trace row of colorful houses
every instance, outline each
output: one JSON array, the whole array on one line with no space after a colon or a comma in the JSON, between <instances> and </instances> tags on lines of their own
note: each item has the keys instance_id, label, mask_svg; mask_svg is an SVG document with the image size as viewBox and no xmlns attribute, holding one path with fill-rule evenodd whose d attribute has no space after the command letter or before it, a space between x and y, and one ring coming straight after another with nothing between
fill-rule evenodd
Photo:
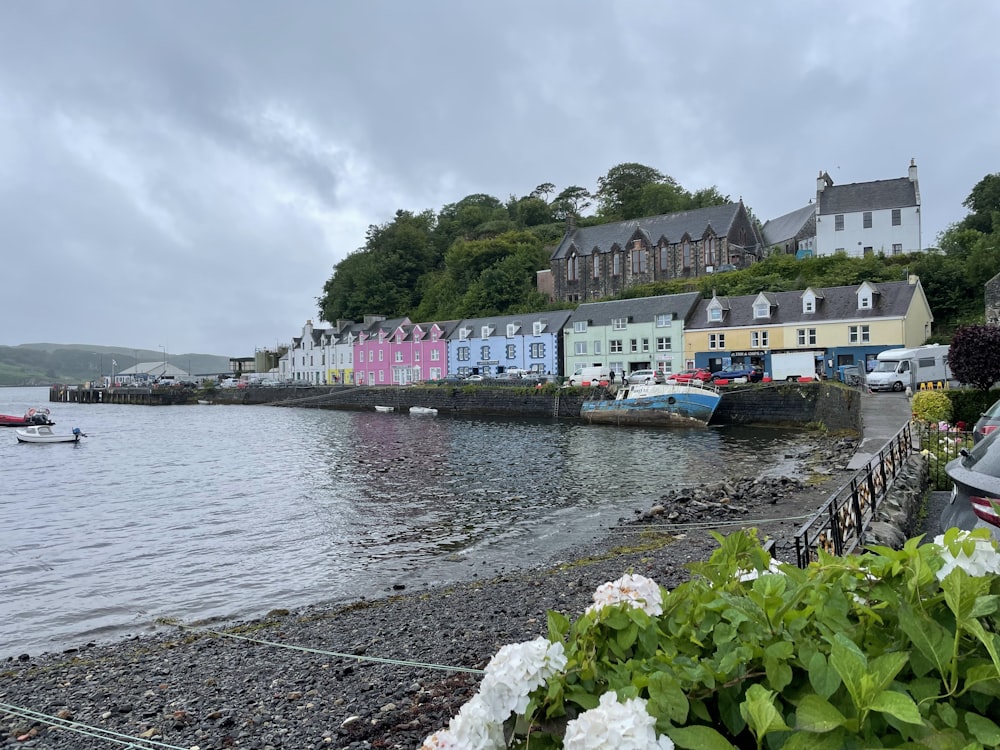
<instances>
[{"instance_id":1,"label":"row of colorful houses","mask_svg":"<svg viewBox=\"0 0 1000 750\"><path fill-rule=\"evenodd\" d=\"M329 328L314 327L310 320L278 364L281 377L311 384L401 385L453 376L498 376L514 369L540 374L567 375L581 367L600 365L620 373L652 368L671 373L700 366L715 371L729 365L755 365L767 372L777 370L782 354L810 352L817 376L832 377L841 366L863 364L885 349L918 346L930 338L933 316L917 276L904 281L873 283L729 297L714 295L708 300L696 293L585 303L571 310L434 322L414 322L407 318L386 319L375 315L358 322L341 320Z\"/></svg>"}]
</instances>

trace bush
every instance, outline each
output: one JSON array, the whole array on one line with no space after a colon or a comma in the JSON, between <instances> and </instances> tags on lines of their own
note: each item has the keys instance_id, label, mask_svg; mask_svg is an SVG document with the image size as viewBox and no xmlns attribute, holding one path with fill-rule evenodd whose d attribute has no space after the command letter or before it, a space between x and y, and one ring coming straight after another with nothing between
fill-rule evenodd
<instances>
[{"instance_id":1,"label":"bush","mask_svg":"<svg viewBox=\"0 0 1000 750\"><path fill-rule=\"evenodd\" d=\"M937 390L919 391L912 396L912 409L914 417L925 422L950 422L952 415L952 402L944 391Z\"/></svg>"},{"instance_id":2,"label":"bush","mask_svg":"<svg viewBox=\"0 0 1000 750\"><path fill-rule=\"evenodd\" d=\"M962 388L964 389L951 389L944 391L952 402L953 418L955 422L962 422L971 427L990 406L1000 399L1000 389L996 388L989 391Z\"/></svg>"},{"instance_id":3,"label":"bush","mask_svg":"<svg viewBox=\"0 0 1000 750\"><path fill-rule=\"evenodd\" d=\"M668 593L643 576L628 576L598 588L592 605L574 624L558 612L549 612L549 638L505 647L491 660L478 691L446 728L428 737L422 748L622 750L731 750L746 748L785 750L897 747L969 750L1000 746L1000 635L1000 556L986 531L961 532L954 528L928 545L911 538L900 551L880 547L858 556L836 557L820 552L818 561L805 570L773 562L750 530L717 539L721 545L708 562L692 566L697 576Z\"/></svg>"}]
</instances>

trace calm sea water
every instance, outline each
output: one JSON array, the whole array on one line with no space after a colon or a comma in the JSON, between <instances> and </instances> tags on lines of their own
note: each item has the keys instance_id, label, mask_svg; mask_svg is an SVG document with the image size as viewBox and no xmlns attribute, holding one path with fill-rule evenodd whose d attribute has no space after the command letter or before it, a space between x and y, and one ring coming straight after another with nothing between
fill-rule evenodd
<instances>
[{"instance_id":1,"label":"calm sea water","mask_svg":"<svg viewBox=\"0 0 1000 750\"><path fill-rule=\"evenodd\" d=\"M262 615L270 610L378 596L401 584L409 589L535 564L649 506L669 488L728 474L757 474L763 456L778 455L801 435L729 428L655 429L607 427L552 421L344 412L252 406L143 406L48 404L45 388L0 388L0 413L23 414L30 406L50 406L58 433L79 427L90 436L77 445L18 445L12 428L0 429L0 658L61 649L148 630L158 617L232 620Z\"/></svg>"}]
</instances>

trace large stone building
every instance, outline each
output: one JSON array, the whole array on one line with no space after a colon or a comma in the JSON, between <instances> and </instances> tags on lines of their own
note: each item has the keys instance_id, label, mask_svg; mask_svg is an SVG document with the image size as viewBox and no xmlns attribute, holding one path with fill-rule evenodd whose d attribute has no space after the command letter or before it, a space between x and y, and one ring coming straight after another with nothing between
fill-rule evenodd
<instances>
[{"instance_id":1,"label":"large stone building","mask_svg":"<svg viewBox=\"0 0 1000 750\"><path fill-rule=\"evenodd\" d=\"M764 242L741 202L580 228L571 221L562 240L551 256L551 287L554 300L569 302L594 301L617 294L636 285L681 278L693 278L719 271L745 267L761 258Z\"/></svg>"}]
</instances>

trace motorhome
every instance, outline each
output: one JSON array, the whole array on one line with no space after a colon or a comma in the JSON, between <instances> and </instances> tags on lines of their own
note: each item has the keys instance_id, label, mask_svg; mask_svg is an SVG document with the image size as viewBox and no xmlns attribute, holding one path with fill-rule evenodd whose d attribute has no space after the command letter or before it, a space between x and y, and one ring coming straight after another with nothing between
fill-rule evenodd
<instances>
[{"instance_id":1,"label":"motorhome","mask_svg":"<svg viewBox=\"0 0 1000 750\"><path fill-rule=\"evenodd\" d=\"M902 391L908 387L913 391L918 390L922 384L926 387L946 387L953 378L947 361L949 345L930 344L915 348L886 350L877 355L877 363L873 371L867 374L867 385L873 390L883 390Z\"/></svg>"}]
</instances>

